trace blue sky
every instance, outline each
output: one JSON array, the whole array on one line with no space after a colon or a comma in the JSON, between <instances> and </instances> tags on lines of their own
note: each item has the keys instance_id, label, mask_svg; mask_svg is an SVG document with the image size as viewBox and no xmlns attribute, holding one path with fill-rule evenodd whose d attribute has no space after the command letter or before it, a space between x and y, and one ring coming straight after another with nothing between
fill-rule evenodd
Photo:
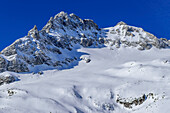
<instances>
[{"instance_id":1,"label":"blue sky","mask_svg":"<svg viewBox=\"0 0 170 113\"><path fill-rule=\"evenodd\" d=\"M64 11L68 13L74 13L83 19L92 19L101 27L107 27L114 26L117 22L122 21L130 25L141 27L145 30L152 33L158 37L165 37L170 39L170 0L28 0L30 1L22 0L3 0L0 4L0 26L1 24L0 31L0 51L4 48L9 45L17 39L27 35L27 32L36 24L39 30L44 26L51 16L53 16L61 11Z\"/></svg>"}]
</instances>

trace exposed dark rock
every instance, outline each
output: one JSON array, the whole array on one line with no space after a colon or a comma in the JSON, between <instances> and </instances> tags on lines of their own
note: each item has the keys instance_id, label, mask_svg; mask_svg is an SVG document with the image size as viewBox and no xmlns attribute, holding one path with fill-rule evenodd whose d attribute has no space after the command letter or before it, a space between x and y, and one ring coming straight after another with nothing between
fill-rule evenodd
<instances>
[{"instance_id":1,"label":"exposed dark rock","mask_svg":"<svg viewBox=\"0 0 170 113\"><path fill-rule=\"evenodd\" d=\"M105 42L104 38L99 38L99 44L104 44Z\"/></svg>"},{"instance_id":2,"label":"exposed dark rock","mask_svg":"<svg viewBox=\"0 0 170 113\"><path fill-rule=\"evenodd\" d=\"M86 63L89 63L91 60L92 59L86 59Z\"/></svg>"},{"instance_id":3,"label":"exposed dark rock","mask_svg":"<svg viewBox=\"0 0 170 113\"><path fill-rule=\"evenodd\" d=\"M85 38L81 38L81 40L80 44L84 47L88 47L93 45L94 41L95 40Z\"/></svg>"},{"instance_id":4,"label":"exposed dark rock","mask_svg":"<svg viewBox=\"0 0 170 113\"><path fill-rule=\"evenodd\" d=\"M44 73L41 71L37 73L40 75L42 75Z\"/></svg>"},{"instance_id":5,"label":"exposed dark rock","mask_svg":"<svg viewBox=\"0 0 170 113\"><path fill-rule=\"evenodd\" d=\"M8 94L9 96L13 96L16 92L15 92L12 90L8 90Z\"/></svg>"},{"instance_id":6,"label":"exposed dark rock","mask_svg":"<svg viewBox=\"0 0 170 113\"><path fill-rule=\"evenodd\" d=\"M125 107L131 109L133 105L137 106L142 104L148 99L146 98L153 97L153 93L149 93L148 95L143 94L141 97L130 99L132 100L126 99L125 99L118 97L116 101L117 103L121 104Z\"/></svg>"},{"instance_id":7,"label":"exposed dark rock","mask_svg":"<svg viewBox=\"0 0 170 113\"><path fill-rule=\"evenodd\" d=\"M9 71L18 72L16 73L23 72L29 72L29 70L26 64L25 64L19 60L15 59L11 61L10 60L7 66L7 70Z\"/></svg>"},{"instance_id":8,"label":"exposed dark rock","mask_svg":"<svg viewBox=\"0 0 170 113\"><path fill-rule=\"evenodd\" d=\"M0 76L0 85L4 84L8 84L13 82L16 81L16 77L12 76Z\"/></svg>"},{"instance_id":9,"label":"exposed dark rock","mask_svg":"<svg viewBox=\"0 0 170 113\"><path fill-rule=\"evenodd\" d=\"M1 56L0 57L0 72L4 72L6 69L7 65L7 61Z\"/></svg>"}]
</instances>

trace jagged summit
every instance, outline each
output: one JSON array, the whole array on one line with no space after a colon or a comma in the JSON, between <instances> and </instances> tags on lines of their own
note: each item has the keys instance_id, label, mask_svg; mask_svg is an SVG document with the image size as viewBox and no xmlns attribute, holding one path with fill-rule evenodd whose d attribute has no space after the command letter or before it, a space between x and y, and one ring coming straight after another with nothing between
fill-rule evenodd
<instances>
[{"instance_id":1,"label":"jagged summit","mask_svg":"<svg viewBox=\"0 0 170 113\"><path fill-rule=\"evenodd\" d=\"M69 15L69 16L74 17L80 18L76 15L77 14L72 13L70 14Z\"/></svg>"},{"instance_id":2,"label":"jagged summit","mask_svg":"<svg viewBox=\"0 0 170 113\"><path fill-rule=\"evenodd\" d=\"M68 15L66 12L62 11L56 15L55 18L56 19L58 17L67 17Z\"/></svg>"},{"instance_id":3,"label":"jagged summit","mask_svg":"<svg viewBox=\"0 0 170 113\"><path fill-rule=\"evenodd\" d=\"M60 13L53 17L51 17L47 24L44 26L43 31L44 29L47 33L56 31L60 29L64 29L68 28L77 31L75 30L79 31L77 30L82 29L86 31L89 29L91 30L95 30L94 31L99 29L96 23L93 22L95 21L88 19L86 19L82 20L81 18L74 14L73 13L69 14L68 14L64 12L60 12Z\"/></svg>"},{"instance_id":4,"label":"jagged summit","mask_svg":"<svg viewBox=\"0 0 170 113\"><path fill-rule=\"evenodd\" d=\"M159 39L155 36L145 31L141 28L130 26L123 22L119 22L115 27L100 29L96 23L92 20L88 19L82 19L76 15L72 13L73 14L68 14L64 12L61 12L53 18L52 16L42 30L39 31L36 26L28 32L28 35L24 37L19 39L9 46L2 51L0 57L0 72L6 71L21 72L29 72L40 71L44 69L62 69L71 68L79 63L81 54L77 50L77 48L87 47L91 47L100 48L105 46L110 48L131 47L137 48L140 50L147 50L153 47L160 48L169 48L169 41L164 39ZM38 68L39 66L43 66L43 69ZM105 29L110 30L105 32Z\"/></svg>"},{"instance_id":5,"label":"jagged summit","mask_svg":"<svg viewBox=\"0 0 170 113\"><path fill-rule=\"evenodd\" d=\"M127 25L125 22L121 21L116 24L118 25Z\"/></svg>"},{"instance_id":6,"label":"jagged summit","mask_svg":"<svg viewBox=\"0 0 170 113\"><path fill-rule=\"evenodd\" d=\"M35 38L39 37L38 34L39 36L39 32L36 25L28 32L28 36L31 36Z\"/></svg>"},{"instance_id":7,"label":"jagged summit","mask_svg":"<svg viewBox=\"0 0 170 113\"><path fill-rule=\"evenodd\" d=\"M28 35L15 41L14 43L2 51L0 57L1 64L0 65L0 70L1 72L5 71L22 72L31 72L38 71L42 70L37 67L43 64L44 68L43 69L55 68L56 69L62 69L71 67L77 64L80 59L80 55L77 50L76 48L83 46L84 47L98 47L103 46L104 42L104 38L105 36L103 31L98 29L98 26L91 20L83 20L74 14L69 15L65 12L61 12L54 17L55 18L51 17L50 19L47 23L43 28L42 30L38 31L37 27L36 26L28 32Z\"/></svg>"},{"instance_id":8,"label":"jagged summit","mask_svg":"<svg viewBox=\"0 0 170 113\"><path fill-rule=\"evenodd\" d=\"M30 32L34 32L38 33L38 30L36 25L34 25L34 27L28 32L32 33Z\"/></svg>"}]
</instances>

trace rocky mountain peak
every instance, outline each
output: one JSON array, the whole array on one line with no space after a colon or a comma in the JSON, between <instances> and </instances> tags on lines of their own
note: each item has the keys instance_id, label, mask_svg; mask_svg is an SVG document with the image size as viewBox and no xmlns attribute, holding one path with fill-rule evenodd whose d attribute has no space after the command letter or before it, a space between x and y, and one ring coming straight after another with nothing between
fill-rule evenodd
<instances>
[{"instance_id":1,"label":"rocky mountain peak","mask_svg":"<svg viewBox=\"0 0 170 113\"><path fill-rule=\"evenodd\" d=\"M35 71L36 67L43 65L45 69L52 68L61 69L68 68L73 64L77 64L80 59L80 54L77 50L77 48L86 47L102 47L107 46L112 48L117 47L115 48L126 47L136 47L140 50L151 49L152 47L161 48L165 48L169 47L170 42L164 39L159 39L152 34L145 31L141 28L130 26L123 22L119 22L115 27L105 28L109 30L108 32L104 30L99 28L98 26L93 20L87 19L82 20L81 18L74 14L68 14L64 12L61 12L53 18L52 16L42 30L38 31L36 24L29 32L27 36L19 39L9 46L2 51L0 57L0 72L6 71L21 72L28 72Z\"/></svg>"},{"instance_id":2,"label":"rocky mountain peak","mask_svg":"<svg viewBox=\"0 0 170 113\"><path fill-rule=\"evenodd\" d=\"M40 38L39 33L39 32L36 25L28 32L28 36L32 36L33 38L38 39Z\"/></svg>"},{"instance_id":3,"label":"rocky mountain peak","mask_svg":"<svg viewBox=\"0 0 170 113\"><path fill-rule=\"evenodd\" d=\"M66 29L70 29L74 31L76 31L80 29L87 30L96 30L98 31L99 29L97 24L93 22L95 21L88 19L86 19L82 20L82 19L73 13L72 13L68 15L68 14L64 12L61 12L54 17L54 19L52 16L46 25L44 26L43 30L47 32L48 33L53 32L57 30L62 29L65 31Z\"/></svg>"},{"instance_id":4,"label":"rocky mountain peak","mask_svg":"<svg viewBox=\"0 0 170 113\"><path fill-rule=\"evenodd\" d=\"M68 17L68 14L66 12L62 11L61 12L57 14L54 18L55 19L59 18L63 18L64 19Z\"/></svg>"},{"instance_id":5,"label":"rocky mountain peak","mask_svg":"<svg viewBox=\"0 0 170 113\"><path fill-rule=\"evenodd\" d=\"M34 27L28 32L38 32L37 26L35 24Z\"/></svg>"},{"instance_id":6,"label":"rocky mountain peak","mask_svg":"<svg viewBox=\"0 0 170 113\"><path fill-rule=\"evenodd\" d=\"M121 21L116 24L118 25L127 25L125 22Z\"/></svg>"},{"instance_id":7,"label":"rocky mountain peak","mask_svg":"<svg viewBox=\"0 0 170 113\"><path fill-rule=\"evenodd\" d=\"M35 35L33 34L38 34L39 32L36 25L34 25L34 27L28 32L28 36Z\"/></svg>"},{"instance_id":8,"label":"rocky mountain peak","mask_svg":"<svg viewBox=\"0 0 170 113\"><path fill-rule=\"evenodd\" d=\"M152 48L153 47L160 48L158 49L164 48L168 48L170 47L170 43L166 40L160 39L158 38L154 35L145 31L141 28L140 27L136 27L128 25L123 22L119 22L115 27L107 28L109 29L108 36L109 42L111 46L118 48L122 47L120 46L127 47L136 47L140 50L148 50Z\"/></svg>"},{"instance_id":9,"label":"rocky mountain peak","mask_svg":"<svg viewBox=\"0 0 170 113\"><path fill-rule=\"evenodd\" d=\"M82 22L83 24L83 20L78 16L73 13L72 12L69 16L74 20L78 22Z\"/></svg>"},{"instance_id":10,"label":"rocky mountain peak","mask_svg":"<svg viewBox=\"0 0 170 113\"><path fill-rule=\"evenodd\" d=\"M29 31L27 36L24 37L19 39L2 51L0 57L0 62L2 62L0 65L0 72L6 71L21 72L25 72L36 71L37 67L41 65L45 65L44 67L48 69L52 67L57 69L68 68L72 63L77 64L77 63L80 59L79 60L80 57L78 52L76 48L85 47L99 47L103 46L104 42L104 34L102 30L99 30L97 24L96 24L91 20L87 19L83 20L74 14L69 15L65 12L61 12L54 17L54 19L52 16L42 30L38 31L36 24L30 31Z\"/></svg>"}]
</instances>

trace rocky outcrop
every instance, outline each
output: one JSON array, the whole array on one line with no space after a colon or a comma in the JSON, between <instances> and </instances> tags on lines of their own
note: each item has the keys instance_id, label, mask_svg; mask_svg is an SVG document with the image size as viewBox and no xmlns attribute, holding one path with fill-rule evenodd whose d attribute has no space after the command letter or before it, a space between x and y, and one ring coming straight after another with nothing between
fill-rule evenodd
<instances>
[{"instance_id":1,"label":"rocky outcrop","mask_svg":"<svg viewBox=\"0 0 170 113\"><path fill-rule=\"evenodd\" d=\"M148 93L150 94L145 95L147 94L143 94L141 97L128 99L127 97L126 99L124 98L118 97L116 101L117 103L123 105L125 108L132 109L132 106L138 106L142 104L149 98L155 99L153 98L155 98L153 93Z\"/></svg>"},{"instance_id":2,"label":"rocky outcrop","mask_svg":"<svg viewBox=\"0 0 170 113\"><path fill-rule=\"evenodd\" d=\"M0 85L7 84L11 83L17 80L19 79L15 76L11 75L9 75L5 76L7 75L3 76L5 75L1 75L0 78Z\"/></svg>"},{"instance_id":3,"label":"rocky outcrop","mask_svg":"<svg viewBox=\"0 0 170 113\"><path fill-rule=\"evenodd\" d=\"M40 40L39 32L36 25L35 25L33 29L32 29L28 32L28 36L30 36L38 40L39 38Z\"/></svg>"}]
</instances>

